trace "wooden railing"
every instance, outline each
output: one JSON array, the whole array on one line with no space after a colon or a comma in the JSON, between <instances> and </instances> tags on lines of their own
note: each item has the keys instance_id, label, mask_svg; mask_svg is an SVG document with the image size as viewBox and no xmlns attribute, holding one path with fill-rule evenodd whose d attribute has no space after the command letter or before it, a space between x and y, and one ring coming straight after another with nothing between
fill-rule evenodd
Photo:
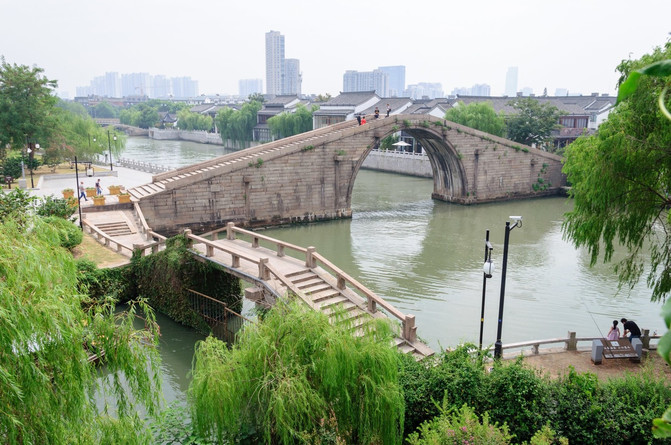
<instances>
[{"instance_id":1,"label":"wooden railing","mask_svg":"<svg viewBox=\"0 0 671 445\"><path fill-rule=\"evenodd\" d=\"M283 257L288 249L297 252L305 258L305 266L311 269L318 267L318 263L322 268L326 269L336 277L337 282L336 286L340 291L348 289L347 285L366 301L366 308L370 314L375 314L379 306L389 315L399 320L402 326L402 338L412 343L417 340L415 321L415 316L403 313L367 288L319 254L314 247L305 248L237 227L230 221L226 227L209 233L213 241L193 235L187 230L187 236L195 241L202 243L206 246L206 257L213 257L215 249L224 251L232 256L232 267L239 267L241 259L257 264L259 268L259 279L268 280L270 272L294 293L302 298L302 292L298 291L281 273L277 273L268 263L268 258L257 259L246 255L231 248L226 248L215 242L218 238L219 233L226 231L226 239L235 241L237 233L251 238L252 248L258 248L261 240L268 242L273 245L278 257ZM312 301L306 301L312 307Z\"/></svg>"},{"instance_id":2,"label":"wooden railing","mask_svg":"<svg viewBox=\"0 0 671 445\"><path fill-rule=\"evenodd\" d=\"M525 347L531 347L531 351L532 355L538 355L540 352L540 345L561 345L565 350L572 351L578 350L578 343L583 342L590 342L604 338L602 337L577 337L575 332L568 332L568 338L556 338L521 342L501 345L503 350L518 350L522 351ZM661 336L649 333L649 329L642 329L642 333L641 340L645 349L650 349L651 345L651 340L658 340ZM487 350L493 353L494 347L492 347Z\"/></svg>"}]
</instances>

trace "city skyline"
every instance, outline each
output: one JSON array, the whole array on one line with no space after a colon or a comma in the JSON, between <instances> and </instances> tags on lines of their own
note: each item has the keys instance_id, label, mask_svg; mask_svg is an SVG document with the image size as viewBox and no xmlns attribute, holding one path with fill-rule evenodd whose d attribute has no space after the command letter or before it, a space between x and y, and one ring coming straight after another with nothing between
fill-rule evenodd
<instances>
[{"instance_id":1,"label":"city skyline","mask_svg":"<svg viewBox=\"0 0 671 445\"><path fill-rule=\"evenodd\" d=\"M286 58L299 59L303 94L338 94L342 89L342 79L346 70L369 71L385 66L406 66L406 85L439 82L447 95L452 89L481 84L489 85L493 96L504 94L507 68L518 66L518 92L530 87L536 95L561 89L573 94L615 93L618 63L627 58L636 59L669 41L671 2L652 0L639 9L622 0L566 1L563 8L530 0L507 2L484 0L467 4L440 3L426 0L409 5L396 0L374 0L351 7L333 8L325 15L319 3L297 0L281 3L259 0L252 9L245 4L198 0L187 8L173 0L163 1L160 8L154 3L120 0L111 5L79 0L70 0L66 6L41 0L19 2L1 0L4 22L0 29L1 53L7 63L43 67L46 77L59 81L58 91L74 98L77 86L83 86L102 73L161 73L168 77L189 77L198 80L200 94L237 94L240 79L265 79L265 34L271 30L280 31L286 40Z\"/></svg>"}]
</instances>

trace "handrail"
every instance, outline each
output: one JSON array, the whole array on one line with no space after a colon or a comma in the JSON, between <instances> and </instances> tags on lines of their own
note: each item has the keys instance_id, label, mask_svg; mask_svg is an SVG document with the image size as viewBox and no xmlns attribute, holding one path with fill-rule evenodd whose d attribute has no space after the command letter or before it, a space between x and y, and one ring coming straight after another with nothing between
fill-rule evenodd
<instances>
[{"instance_id":1,"label":"handrail","mask_svg":"<svg viewBox=\"0 0 671 445\"><path fill-rule=\"evenodd\" d=\"M221 301L199 292L188 288L184 290L186 290L199 296L214 302L222 305L225 311L230 313L246 321L251 323L255 323L255 321L251 320L240 314L230 309L227 304Z\"/></svg>"},{"instance_id":2,"label":"handrail","mask_svg":"<svg viewBox=\"0 0 671 445\"><path fill-rule=\"evenodd\" d=\"M539 355L539 345L557 344L564 343L564 350L574 351L578 350L577 346L578 342L590 342L594 340L600 340L604 337L576 337L576 332L568 332L568 338L555 338L529 341L506 344L502 345L502 349L519 349L528 346L532 346L532 355ZM649 335L649 329L642 329L643 334L641 338L644 348L650 348L650 340L659 339L662 337L658 335ZM489 347L488 351L493 351L495 347Z\"/></svg>"},{"instance_id":3,"label":"handrail","mask_svg":"<svg viewBox=\"0 0 671 445\"><path fill-rule=\"evenodd\" d=\"M117 247L116 251L121 254L124 249L128 250L131 256L134 249L123 244L106 234L102 231L93 225L89 223L86 219L82 219L82 226L87 228L89 234L91 234L95 239L99 241L103 238L105 247L110 248L110 243L115 243Z\"/></svg>"},{"instance_id":4,"label":"handrail","mask_svg":"<svg viewBox=\"0 0 671 445\"><path fill-rule=\"evenodd\" d=\"M270 242L276 245L277 256L281 257L284 256L284 248L288 248L305 255L307 254L308 249L263 235L259 234L259 233L243 229L238 227L232 222L228 222L226 226L224 227L208 233L207 235L212 235L213 240L217 240L219 232L226 231L228 240L236 240L235 233L238 233L250 236L253 239L251 243L253 248L259 248L259 240L262 240Z\"/></svg>"}]
</instances>

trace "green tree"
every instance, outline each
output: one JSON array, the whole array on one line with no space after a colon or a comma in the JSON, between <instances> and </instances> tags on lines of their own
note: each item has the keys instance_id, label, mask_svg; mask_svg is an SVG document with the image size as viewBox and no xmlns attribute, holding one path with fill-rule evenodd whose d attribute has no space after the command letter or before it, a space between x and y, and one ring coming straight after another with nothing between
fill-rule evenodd
<instances>
[{"instance_id":1,"label":"green tree","mask_svg":"<svg viewBox=\"0 0 671 445\"><path fill-rule=\"evenodd\" d=\"M117 109L108 102L104 101L96 105L93 109L93 113L94 117L99 118L116 118L118 113L117 114Z\"/></svg>"},{"instance_id":2,"label":"green tree","mask_svg":"<svg viewBox=\"0 0 671 445\"><path fill-rule=\"evenodd\" d=\"M565 237L579 247L587 247L594 265L603 251L603 262L611 261L617 243L627 250L626 257L615 266L621 284L635 285L645 270L645 248L649 250L650 269L647 275L647 284L652 289L651 300L665 300L671 289L671 223L669 212L671 204L671 121L665 117L657 104L662 92L671 85L671 77L641 77L637 90L620 102L599 129L598 134L582 138L567 147L564 171L572 186L570 194L574 201L574 209L567 214L562 228ZM657 61L671 58L671 44L667 43L663 49L659 48L637 60L624 60L617 69L622 73L621 81L634 71Z\"/></svg>"},{"instance_id":3,"label":"green tree","mask_svg":"<svg viewBox=\"0 0 671 445\"><path fill-rule=\"evenodd\" d=\"M445 115L445 119L460 124L501 137L505 136L506 132L506 124L502 115L495 112L492 104L488 102L476 103L465 105L461 101L458 105L448 110Z\"/></svg>"},{"instance_id":4,"label":"green tree","mask_svg":"<svg viewBox=\"0 0 671 445\"><path fill-rule=\"evenodd\" d=\"M10 144L15 148L24 146L26 139L44 144L50 137L55 128L53 114L57 99L53 93L58 83L45 77L41 68L22 65L10 64L5 61L4 57L0 57L0 148Z\"/></svg>"},{"instance_id":5,"label":"green tree","mask_svg":"<svg viewBox=\"0 0 671 445\"><path fill-rule=\"evenodd\" d=\"M35 216L29 225L18 226L13 218L3 219L0 226L0 342L0 435L3 443L146 443L150 440L132 400L143 406L152 415L156 410L160 393L159 358L157 349L149 345L156 345L158 332L151 313L145 306L149 329L141 334L133 328L134 305L129 311L117 314L112 304L94 305L79 291L75 261L68 251L60 247L60 230ZM116 407L116 418L106 411L99 411L92 396L95 391L102 391ZM98 370L87 358L95 351L105 351L105 370Z\"/></svg>"},{"instance_id":6,"label":"green tree","mask_svg":"<svg viewBox=\"0 0 671 445\"><path fill-rule=\"evenodd\" d=\"M561 115L561 111L554 106L547 103L539 103L539 101L533 98L528 97L526 98L517 98L509 102L509 105L513 107L517 112L509 116L506 120L508 134L508 138L517 142L527 145L535 145L539 148L547 148L548 144L552 139L551 135L552 131L559 128L558 120Z\"/></svg>"},{"instance_id":7,"label":"green tree","mask_svg":"<svg viewBox=\"0 0 671 445\"><path fill-rule=\"evenodd\" d=\"M204 131L208 131L212 129L213 120L210 116L192 112L187 109L182 109L177 114L178 120L177 125L180 129L190 131L197 130Z\"/></svg>"},{"instance_id":8,"label":"green tree","mask_svg":"<svg viewBox=\"0 0 671 445\"><path fill-rule=\"evenodd\" d=\"M279 139L313 130L312 114L320 107L313 105L309 111L304 105L299 104L294 112L284 112L270 118L267 123L274 138Z\"/></svg>"},{"instance_id":9,"label":"green tree","mask_svg":"<svg viewBox=\"0 0 671 445\"><path fill-rule=\"evenodd\" d=\"M257 102L262 104L265 102L265 98L262 93L253 93L248 96L248 102Z\"/></svg>"},{"instance_id":10,"label":"green tree","mask_svg":"<svg viewBox=\"0 0 671 445\"><path fill-rule=\"evenodd\" d=\"M278 303L261 323L246 327L235 346L231 350L223 343L211 337L197 345L193 369L193 379L189 392L195 426L201 434L216 437L220 442L225 438L231 441L274 443L317 443L322 435L339 436L340 443L357 444L385 443L392 444L400 443L403 429L403 399L398 382L398 354L394 348L388 323L380 322L364 336L356 337L342 324L335 326L322 314L295 303L289 305Z\"/></svg>"},{"instance_id":11,"label":"green tree","mask_svg":"<svg viewBox=\"0 0 671 445\"><path fill-rule=\"evenodd\" d=\"M247 147L253 136L253 129L257 122L257 114L263 105L259 102L253 101L243 105L239 111L228 107L219 110L215 119L223 142L229 140L241 147Z\"/></svg>"},{"instance_id":12,"label":"green tree","mask_svg":"<svg viewBox=\"0 0 671 445\"><path fill-rule=\"evenodd\" d=\"M138 104L139 117L135 125L141 128L149 128L157 125L159 120L159 116L157 110L145 104Z\"/></svg>"}]
</instances>

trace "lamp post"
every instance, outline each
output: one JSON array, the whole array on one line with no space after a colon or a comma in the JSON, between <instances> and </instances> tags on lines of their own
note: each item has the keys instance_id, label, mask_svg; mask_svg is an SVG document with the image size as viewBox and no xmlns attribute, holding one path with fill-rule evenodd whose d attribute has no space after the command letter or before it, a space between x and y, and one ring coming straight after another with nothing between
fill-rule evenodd
<instances>
[{"instance_id":1,"label":"lamp post","mask_svg":"<svg viewBox=\"0 0 671 445\"><path fill-rule=\"evenodd\" d=\"M81 207L81 193L79 187L80 187L78 175L78 166L77 157L75 154L74 159L75 165L76 181L76 185L75 189L78 197L77 208L78 206L79 215L79 219L80 229L83 230L82 216ZM94 140L95 142L95 137Z\"/></svg>"},{"instance_id":2,"label":"lamp post","mask_svg":"<svg viewBox=\"0 0 671 445\"><path fill-rule=\"evenodd\" d=\"M107 133L108 137L108 145L110 160L110 170L113 171L113 167L112 158L111 147L110 132L108 129ZM118 136L114 135L113 138L115 142L115 146L116 148L116 143L117 137Z\"/></svg>"},{"instance_id":3,"label":"lamp post","mask_svg":"<svg viewBox=\"0 0 671 445\"><path fill-rule=\"evenodd\" d=\"M30 172L31 182L31 188L34 188L33 167L34 155L34 150L40 148L40 145L38 143L34 143L31 141L28 142L28 147L27 152L29 157L28 158Z\"/></svg>"},{"instance_id":4,"label":"lamp post","mask_svg":"<svg viewBox=\"0 0 671 445\"><path fill-rule=\"evenodd\" d=\"M506 272L507 268L507 262L509 239L509 234L515 227L522 226L522 216L510 216L511 219L516 222L511 226L509 221L506 222L502 265L502 273L498 320L497 335L497 339L495 345L495 350L494 355L495 359L500 359L502 356L502 342L501 340L505 292Z\"/></svg>"},{"instance_id":5,"label":"lamp post","mask_svg":"<svg viewBox=\"0 0 671 445\"><path fill-rule=\"evenodd\" d=\"M486 230L485 251L484 257L483 274L483 281L482 300L481 311L480 328L479 345L479 349L482 349L483 337L484 318L485 310L485 303L486 283L487 279L492 277L494 270L494 265L491 259L491 253L493 249L492 245L489 241L489 230Z\"/></svg>"}]
</instances>

